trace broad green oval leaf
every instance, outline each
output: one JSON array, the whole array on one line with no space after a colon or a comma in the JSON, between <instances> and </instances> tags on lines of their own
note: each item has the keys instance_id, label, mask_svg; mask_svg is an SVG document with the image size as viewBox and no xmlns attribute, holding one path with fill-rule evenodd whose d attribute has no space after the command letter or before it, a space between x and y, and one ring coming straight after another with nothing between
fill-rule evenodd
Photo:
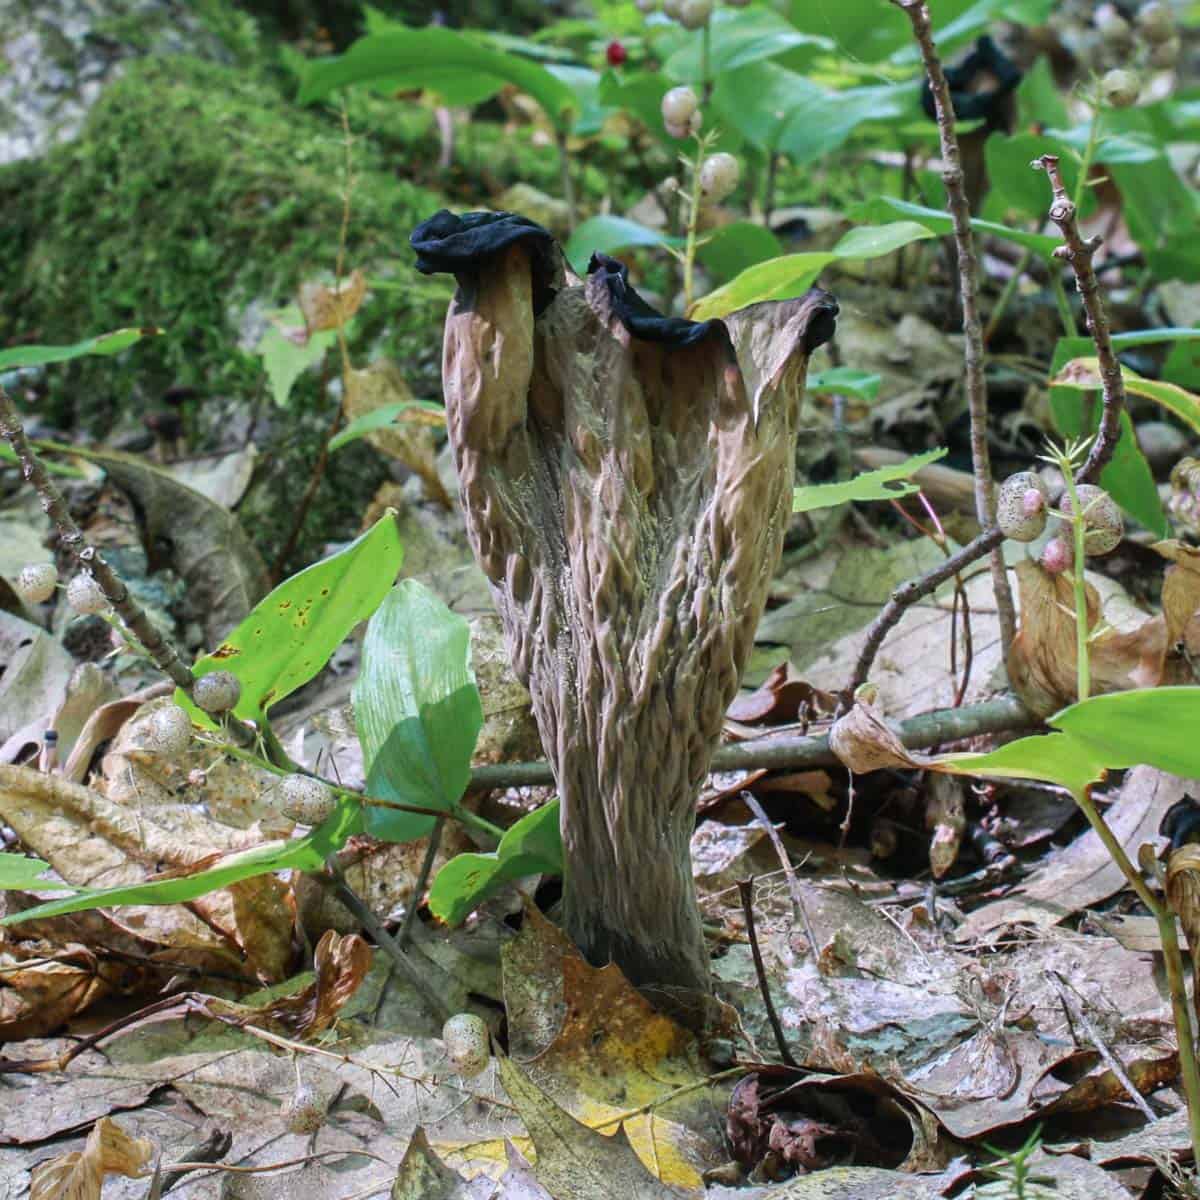
<instances>
[{"instance_id":1,"label":"broad green oval leaf","mask_svg":"<svg viewBox=\"0 0 1200 1200\"><path fill-rule=\"evenodd\" d=\"M834 367L824 371L811 373L804 388L808 394L836 394L854 396L868 403L873 402L877 397L881 381L881 375L846 367Z\"/></svg>"},{"instance_id":2,"label":"broad green oval leaf","mask_svg":"<svg viewBox=\"0 0 1200 1200\"><path fill-rule=\"evenodd\" d=\"M145 337L159 336L164 331L152 325L138 328L125 328L93 337L71 345L59 346L24 345L0 351L0 372L12 369L34 367L66 361L89 355L111 356L120 353Z\"/></svg>"},{"instance_id":3,"label":"broad green oval leaf","mask_svg":"<svg viewBox=\"0 0 1200 1200\"><path fill-rule=\"evenodd\" d=\"M436 877L430 890L429 906L435 916L453 926L459 924L490 895L506 883L535 874L560 874L562 870L562 846L559 828L559 803L557 799L528 814L506 831L495 852L459 854L444 865Z\"/></svg>"},{"instance_id":4,"label":"broad green oval leaf","mask_svg":"<svg viewBox=\"0 0 1200 1200\"><path fill-rule=\"evenodd\" d=\"M274 841L223 856L215 865L192 874L103 889L80 889L61 899L50 901L1 919L0 925L18 924L23 921L98 908L125 905L158 905L188 902L239 881L282 870L316 871L322 868L326 859L342 847L349 838L362 831L362 809L357 798L343 796L331 816L320 826L302 838L285 841ZM38 881L36 888L52 886Z\"/></svg>"},{"instance_id":5,"label":"broad green oval leaf","mask_svg":"<svg viewBox=\"0 0 1200 1200\"><path fill-rule=\"evenodd\" d=\"M331 440L328 447L331 452L372 432L397 424L397 418L406 411L415 410L428 413L437 419L436 424L445 424L445 408L441 405L428 401L411 400L388 404L364 414L352 421Z\"/></svg>"},{"instance_id":6,"label":"broad green oval leaf","mask_svg":"<svg viewBox=\"0 0 1200 1200\"><path fill-rule=\"evenodd\" d=\"M765 7L753 6L742 10L719 6L712 15L709 39L710 48L708 79L719 79L727 72L804 47L814 51L831 48L829 39L800 31L785 18ZM681 47L669 56L663 66L664 73L676 82L696 84L704 82L703 32L695 31L694 36L687 38Z\"/></svg>"},{"instance_id":7,"label":"broad green oval leaf","mask_svg":"<svg viewBox=\"0 0 1200 1200\"><path fill-rule=\"evenodd\" d=\"M761 301L791 298L803 294L815 281L823 269L836 260L836 256L828 252L807 252L775 258L747 269L726 284L699 300L688 314L691 319L699 321L722 316Z\"/></svg>"},{"instance_id":8,"label":"broad green oval leaf","mask_svg":"<svg viewBox=\"0 0 1200 1200\"><path fill-rule=\"evenodd\" d=\"M924 467L944 457L949 451L939 448L908 459L904 462L861 474L845 482L797 487L793 494L793 512L805 512L854 501L893 500L920 490L917 485L909 481L911 476Z\"/></svg>"},{"instance_id":9,"label":"broad green oval leaf","mask_svg":"<svg viewBox=\"0 0 1200 1200\"><path fill-rule=\"evenodd\" d=\"M470 665L470 635L466 620L450 611L434 593L415 580L404 580L389 592L370 621L362 653L362 665L351 695L370 797L453 813L469 781L471 758L482 723L481 702ZM436 817L368 806L364 822L368 834L389 841L408 841L428 833Z\"/></svg>"},{"instance_id":10,"label":"broad green oval leaf","mask_svg":"<svg viewBox=\"0 0 1200 1200\"><path fill-rule=\"evenodd\" d=\"M1097 696L1063 710L1048 721L1050 725L1085 747L1109 768L1116 769L1145 764L1184 778L1200 778L1200 739L1195 735L1200 726L1200 687L1182 686L1132 690Z\"/></svg>"},{"instance_id":11,"label":"broad green oval leaf","mask_svg":"<svg viewBox=\"0 0 1200 1200\"><path fill-rule=\"evenodd\" d=\"M1127 391L1153 401L1176 416L1195 431L1200 434L1200 397L1175 384L1145 379L1132 369L1122 365L1121 370ZM1051 385L1091 391L1102 388L1099 359L1094 357L1079 357L1067 362L1050 381Z\"/></svg>"},{"instance_id":12,"label":"broad green oval leaf","mask_svg":"<svg viewBox=\"0 0 1200 1200\"><path fill-rule=\"evenodd\" d=\"M841 91L824 92L804 109L788 111L784 126L778 140L778 149L787 154L797 166L819 160L842 146L861 125L894 122L904 116L911 106L915 107L917 92L914 84L905 83L846 89Z\"/></svg>"},{"instance_id":13,"label":"broad green oval leaf","mask_svg":"<svg viewBox=\"0 0 1200 1200\"><path fill-rule=\"evenodd\" d=\"M224 669L237 676L243 690L234 715L263 725L269 708L314 677L356 624L370 616L389 592L404 555L391 508L372 528L340 551L287 579L259 602L216 651L198 660L192 669L197 676ZM209 723L181 692L176 693L177 702L187 705L197 719Z\"/></svg>"},{"instance_id":14,"label":"broad green oval leaf","mask_svg":"<svg viewBox=\"0 0 1200 1200\"><path fill-rule=\"evenodd\" d=\"M1094 697L1060 711L1047 722L1060 732L1020 739L988 754L942 755L932 760L940 767L980 777L1043 779L1060 785L1079 795L1108 771L1145 764L1188 779L1200 776L1200 740L1194 735L1200 724L1200 687L1161 687L1118 692Z\"/></svg>"},{"instance_id":15,"label":"broad green oval leaf","mask_svg":"<svg viewBox=\"0 0 1200 1200\"><path fill-rule=\"evenodd\" d=\"M734 71L726 71L718 76L711 99L720 126L734 129L753 146L763 152L773 152L778 148L782 132L795 114L804 112L822 102L827 94L823 88L796 72L772 62L759 62Z\"/></svg>"},{"instance_id":16,"label":"broad green oval leaf","mask_svg":"<svg viewBox=\"0 0 1200 1200\"><path fill-rule=\"evenodd\" d=\"M298 98L302 105L320 100L341 87L386 79L403 74L405 78L418 82L425 71L452 69L465 70L512 84L532 97L557 126L563 127L566 114L577 104L571 88L539 63L512 53L500 51L455 31L433 26L371 35L356 40L345 54L313 62L307 71Z\"/></svg>"},{"instance_id":17,"label":"broad green oval leaf","mask_svg":"<svg viewBox=\"0 0 1200 1200\"><path fill-rule=\"evenodd\" d=\"M602 215L589 218L576 228L564 248L564 255L577 274L585 275L592 252L608 254L624 248L678 244L679 239L672 239L635 221L622 217Z\"/></svg>"},{"instance_id":18,"label":"broad green oval leaf","mask_svg":"<svg viewBox=\"0 0 1200 1200\"><path fill-rule=\"evenodd\" d=\"M1121 432L1112 458L1101 474L1100 483L1126 512L1161 537L1169 534L1169 525L1151 469L1137 441L1128 411L1121 414ZM1049 393L1050 406L1055 425L1065 437L1073 439L1094 435L1098 427L1101 406L1098 400L1092 403L1092 420L1085 428L1087 412L1075 388L1053 384L1053 377L1070 361L1087 355L1094 347L1089 338L1061 338L1056 345L1050 369L1052 384Z\"/></svg>"},{"instance_id":19,"label":"broad green oval leaf","mask_svg":"<svg viewBox=\"0 0 1200 1200\"><path fill-rule=\"evenodd\" d=\"M7 890L11 889L37 891L42 890L59 890L69 886L57 880L46 880L39 878L43 873L51 869L50 864L36 858L21 854L9 853L0 853L0 890Z\"/></svg>"},{"instance_id":20,"label":"broad green oval leaf","mask_svg":"<svg viewBox=\"0 0 1200 1200\"><path fill-rule=\"evenodd\" d=\"M728 280L747 268L782 254L783 248L776 235L763 226L749 221L735 221L716 230L698 247L697 256L709 272L719 280Z\"/></svg>"},{"instance_id":21,"label":"broad green oval leaf","mask_svg":"<svg viewBox=\"0 0 1200 1200\"><path fill-rule=\"evenodd\" d=\"M879 196L856 207L852 212L856 219L869 220L880 220L889 215L899 214L919 223L936 235L947 235L953 233L953 221L947 212L887 196ZM971 222L974 232L998 237L1029 249L1049 262L1059 242L1057 238L1016 229L996 222L975 218Z\"/></svg>"},{"instance_id":22,"label":"broad green oval leaf","mask_svg":"<svg viewBox=\"0 0 1200 1200\"><path fill-rule=\"evenodd\" d=\"M932 234L926 227L916 221L899 221L877 226L859 226L848 231L830 251L838 259L868 259L886 255L914 241L930 238Z\"/></svg>"},{"instance_id":23,"label":"broad green oval leaf","mask_svg":"<svg viewBox=\"0 0 1200 1200\"><path fill-rule=\"evenodd\" d=\"M802 294L829 264L840 259L864 259L885 255L912 241L932 237L931 233L917 221L901 221L882 226L867 226L849 231L831 251L798 253L775 258L749 268L696 303L689 315L694 321L718 317L762 301L788 299Z\"/></svg>"}]
</instances>

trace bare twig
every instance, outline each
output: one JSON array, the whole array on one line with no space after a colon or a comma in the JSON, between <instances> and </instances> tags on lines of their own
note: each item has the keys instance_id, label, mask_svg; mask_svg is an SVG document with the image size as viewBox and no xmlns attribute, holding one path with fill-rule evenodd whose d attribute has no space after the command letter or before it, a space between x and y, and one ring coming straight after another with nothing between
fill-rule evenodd
<instances>
[{"instance_id":1,"label":"bare twig","mask_svg":"<svg viewBox=\"0 0 1200 1200\"><path fill-rule=\"evenodd\" d=\"M436 819L428 837L428 846L412 894L412 898L397 940L398 945L402 948L406 947L410 939L416 915L429 880L440 844L445 824L445 817L441 816Z\"/></svg>"},{"instance_id":2,"label":"bare twig","mask_svg":"<svg viewBox=\"0 0 1200 1200\"><path fill-rule=\"evenodd\" d=\"M795 921L803 924L814 960L819 956L820 948L804 900L802 888L797 877L789 854L777 830L754 795L748 791L742 793L742 799L770 838L784 873L792 901Z\"/></svg>"},{"instance_id":3,"label":"bare twig","mask_svg":"<svg viewBox=\"0 0 1200 1200\"><path fill-rule=\"evenodd\" d=\"M745 917L748 936L760 989L768 1016L782 1061L791 1067L799 1067L787 1045L779 1018L773 1003L757 938L753 907L753 891L754 881L752 877L747 879L736 881Z\"/></svg>"},{"instance_id":4,"label":"bare twig","mask_svg":"<svg viewBox=\"0 0 1200 1200\"><path fill-rule=\"evenodd\" d=\"M1047 977L1056 989L1069 1020L1078 1022L1110 1071L1126 1091L1135 1105L1150 1122L1157 1120L1157 1116L1131 1080L1127 1072L1107 1046L1088 1015L1082 998L1058 972L1052 970L1047 972Z\"/></svg>"},{"instance_id":5,"label":"bare twig","mask_svg":"<svg viewBox=\"0 0 1200 1200\"><path fill-rule=\"evenodd\" d=\"M1054 250L1055 257L1068 262L1074 271L1086 318L1086 325L1096 347L1102 385L1103 404L1097 435L1086 460L1074 478L1077 484L1094 482L1111 459L1120 435L1120 420L1126 400L1123 376L1112 343L1107 314L1092 261L1103 240L1099 234L1084 240L1078 227L1076 205L1067 193L1059 168L1059 157L1047 154L1034 161L1033 166L1046 171L1053 190L1053 199L1049 214L1061 232L1065 243Z\"/></svg>"},{"instance_id":6,"label":"bare twig","mask_svg":"<svg viewBox=\"0 0 1200 1200\"><path fill-rule=\"evenodd\" d=\"M377 945L390 957L426 1003L438 1021L444 1023L451 1014L443 997L439 996L427 976L406 952L397 943L371 910L350 886L335 859L331 857L326 864L329 875L328 883L344 906L350 911L374 939Z\"/></svg>"},{"instance_id":7,"label":"bare twig","mask_svg":"<svg viewBox=\"0 0 1200 1200\"><path fill-rule=\"evenodd\" d=\"M0 435L9 443L19 460L23 477L38 493L43 509L55 524L62 544L94 579L107 600L158 668L168 675L177 686L189 690L194 682L192 671L152 623L142 608L134 601L124 583L96 548L88 543L82 531L72 517L65 501L27 440L23 427L7 392L0 386Z\"/></svg>"},{"instance_id":8,"label":"bare twig","mask_svg":"<svg viewBox=\"0 0 1200 1200\"><path fill-rule=\"evenodd\" d=\"M1039 723L1018 698L1003 696L980 704L932 711L899 723L899 737L908 749L925 749L946 742L989 734L1019 731L1036 727ZM825 735L777 735L719 747L710 763L713 771L752 770L756 768L789 769L841 765ZM484 789L553 785L554 779L550 765L544 761L483 765L472 770L470 789Z\"/></svg>"},{"instance_id":9,"label":"bare twig","mask_svg":"<svg viewBox=\"0 0 1200 1200\"><path fill-rule=\"evenodd\" d=\"M887 603L872 622L852 676L844 694L848 698L867 679L876 656L886 636L900 620L908 608L918 600L931 593L942 583L961 572L967 566L993 551L997 552L1005 536L998 526L993 526L919 578L908 581L895 590Z\"/></svg>"},{"instance_id":10,"label":"bare twig","mask_svg":"<svg viewBox=\"0 0 1200 1200\"><path fill-rule=\"evenodd\" d=\"M922 57L936 111L944 167L943 178L954 227L965 340L965 387L970 423L977 520L986 534L995 523L995 498L987 435L988 402L984 365L984 340L978 304L978 266L950 90L935 46L928 6L924 0L892 0L909 18ZM990 563L1000 625L1003 654L1006 661L1016 630L1015 608L1003 558L998 546L991 553Z\"/></svg>"}]
</instances>

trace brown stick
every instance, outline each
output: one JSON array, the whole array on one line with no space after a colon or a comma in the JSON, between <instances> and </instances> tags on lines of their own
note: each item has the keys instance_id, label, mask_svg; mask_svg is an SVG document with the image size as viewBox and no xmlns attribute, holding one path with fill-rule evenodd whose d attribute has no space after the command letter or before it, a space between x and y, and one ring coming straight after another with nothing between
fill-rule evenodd
<instances>
[{"instance_id":1,"label":"brown stick","mask_svg":"<svg viewBox=\"0 0 1200 1200\"><path fill-rule=\"evenodd\" d=\"M963 314L965 387L970 424L977 521L986 534L995 526L995 500L987 433L988 403L984 364L984 342L978 303L978 266L950 90L934 42L929 10L925 0L892 0L908 16L920 49L936 112L944 167L943 174L950 213L953 219ZM997 544L990 561L1001 632L1001 640L1005 661L1016 632L1015 609L1002 555Z\"/></svg>"},{"instance_id":2,"label":"brown stick","mask_svg":"<svg viewBox=\"0 0 1200 1200\"><path fill-rule=\"evenodd\" d=\"M745 917L748 937L750 944L757 977L766 1010L782 1061L789 1066L799 1067L786 1042L781 1024L772 999L757 938L753 906L753 895L754 879L750 878L736 881Z\"/></svg>"},{"instance_id":3,"label":"brown stick","mask_svg":"<svg viewBox=\"0 0 1200 1200\"><path fill-rule=\"evenodd\" d=\"M1125 408L1126 396L1122 372L1112 344L1108 318L1098 280L1093 267L1093 258L1103 241L1099 234L1084 240L1077 223L1077 210L1064 185L1057 156L1046 154L1030 165L1046 171L1054 192L1049 216L1059 228L1065 242L1054 251L1055 257L1069 262L1074 271L1086 318L1086 325L1095 345L1100 368L1103 402L1098 432L1085 462L1076 475L1076 483L1094 483L1113 455L1121 430L1120 417Z\"/></svg>"},{"instance_id":4,"label":"brown stick","mask_svg":"<svg viewBox=\"0 0 1200 1200\"><path fill-rule=\"evenodd\" d=\"M192 671L150 621L143 609L131 597L125 585L96 548L88 543L83 533L72 517L64 499L30 446L17 413L6 391L0 386L0 434L11 446L20 461L23 478L35 488L41 499L42 508L55 524L61 542L76 559L82 568L91 574L107 600L153 661L179 687L190 690L194 682Z\"/></svg>"},{"instance_id":5,"label":"brown stick","mask_svg":"<svg viewBox=\"0 0 1200 1200\"><path fill-rule=\"evenodd\" d=\"M820 956L820 948L804 901L803 892L789 854L778 832L755 796L750 791L742 791L741 797L771 841L783 870L792 901L794 921L803 925L814 961Z\"/></svg>"},{"instance_id":6,"label":"brown stick","mask_svg":"<svg viewBox=\"0 0 1200 1200\"><path fill-rule=\"evenodd\" d=\"M989 553L996 553L1005 536L998 526L993 526L919 578L908 581L895 590L887 603L872 622L849 683L843 694L847 699L853 696L855 690L866 681L876 656L886 636L900 620L908 608L918 600L931 593L942 583L956 575L966 567Z\"/></svg>"},{"instance_id":7,"label":"brown stick","mask_svg":"<svg viewBox=\"0 0 1200 1200\"><path fill-rule=\"evenodd\" d=\"M1040 723L1016 697L1006 695L980 704L932 711L899 723L899 737L908 749L921 749L965 738L1024 730L1036 727ZM768 769L791 769L840 765L826 735L782 735L764 737L718 747L710 764L713 771ZM529 786L553 786L555 782L550 764L544 761L487 765L473 768L469 789L494 789Z\"/></svg>"}]
</instances>

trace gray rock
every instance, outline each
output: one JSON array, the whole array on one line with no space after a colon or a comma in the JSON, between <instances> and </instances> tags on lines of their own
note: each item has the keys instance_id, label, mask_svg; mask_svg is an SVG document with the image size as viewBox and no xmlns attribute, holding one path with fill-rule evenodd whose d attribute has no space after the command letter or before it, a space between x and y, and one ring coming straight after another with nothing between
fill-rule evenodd
<instances>
[{"instance_id":1,"label":"gray rock","mask_svg":"<svg viewBox=\"0 0 1200 1200\"><path fill-rule=\"evenodd\" d=\"M106 83L117 75L124 61L136 56L187 53L224 60L230 57L218 38L209 32L188 6L167 0L0 0L0 166L40 155L56 143L74 138Z\"/></svg>"}]
</instances>

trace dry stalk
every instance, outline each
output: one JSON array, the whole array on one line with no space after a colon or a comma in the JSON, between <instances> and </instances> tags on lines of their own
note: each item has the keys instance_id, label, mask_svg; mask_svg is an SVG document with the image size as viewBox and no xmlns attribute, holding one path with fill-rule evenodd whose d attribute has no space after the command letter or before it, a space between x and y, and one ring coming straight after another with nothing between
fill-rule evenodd
<instances>
[{"instance_id":1,"label":"dry stalk","mask_svg":"<svg viewBox=\"0 0 1200 1200\"><path fill-rule=\"evenodd\" d=\"M984 341L978 303L978 263L950 90L935 46L929 10L925 0L891 0L907 14L922 57L936 111L944 167L943 176L954 229L963 315L965 388L969 414L977 520L986 535L995 524L995 500L987 433L988 405L984 363ZM1016 632L1015 609L1003 559L997 543L990 560L1005 660Z\"/></svg>"}]
</instances>

